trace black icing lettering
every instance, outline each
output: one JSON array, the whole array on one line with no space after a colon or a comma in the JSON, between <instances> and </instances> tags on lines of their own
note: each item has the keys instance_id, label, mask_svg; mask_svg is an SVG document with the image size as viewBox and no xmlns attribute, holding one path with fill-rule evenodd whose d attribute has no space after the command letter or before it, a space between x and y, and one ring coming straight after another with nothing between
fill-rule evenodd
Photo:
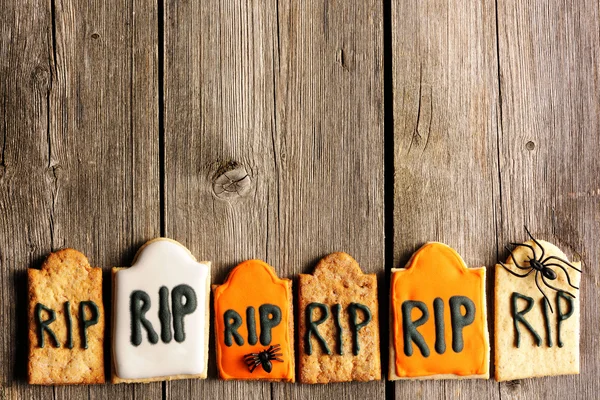
<instances>
[{"instance_id":1,"label":"black icing lettering","mask_svg":"<svg viewBox=\"0 0 600 400\"><path fill-rule=\"evenodd\" d=\"M44 332L47 332L50 337L53 341L56 348L60 348L60 344L57 339L55 334L49 327L50 324L55 321L56 317L55 311L47 307L40 303L37 303L35 307L35 315L37 328L39 348L44 348L45 345ZM42 311L46 311L48 315L48 319L44 321L42 319Z\"/></svg>"},{"instance_id":2,"label":"black icing lettering","mask_svg":"<svg viewBox=\"0 0 600 400\"><path fill-rule=\"evenodd\" d=\"M158 314L160 322L161 328L161 340L165 343L169 343L172 339L171 318L172 318L170 309L169 304L169 290L166 286L162 286L159 290L159 310Z\"/></svg>"},{"instance_id":3,"label":"black icing lettering","mask_svg":"<svg viewBox=\"0 0 600 400\"><path fill-rule=\"evenodd\" d=\"M324 352L330 356L331 352L325 340L318 331L317 326L329 318L329 308L325 304L313 302L307 305L305 312L306 331L305 338L305 353L312 356L312 348L311 337L313 334L320 343ZM317 320L312 321L312 315L314 309L320 309L322 316Z\"/></svg>"},{"instance_id":4,"label":"black icing lettering","mask_svg":"<svg viewBox=\"0 0 600 400\"><path fill-rule=\"evenodd\" d=\"M520 339L519 322L523 324L530 332L533 336L536 342L538 347L540 347L542 342L541 338L531 325L525 320L524 315L529 312L532 308L534 304L533 298L526 296L516 292L513 292L511 297L512 309L511 309L515 333L515 344L518 349L520 346ZM517 300L520 299L525 300L527 304L526 308L521 311L517 311Z\"/></svg>"},{"instance_id":5,"label":"black icing lettering","mask_svg":"<svg viewBox=\"0 0 600 400\"><path fill-rule=\"evenodd\" d=\"M412 342L414 341L424 357L428 357L430 353L429 349L422 335L417 330L417 328L425 323L429 317L429 313L425 302L407 300L402 303L402 319L404 342L404 351L406 356L413 356L413 351ZM414 322L411 316L413 308L416 308L421 311L422 316Z\"/></svg>"},{"instance_id":6,"label":"black icing lettering","mask_svg":"<svg viewBox=\"0 0 600 400\"><path fill-rule=\"evenodd\" d=\"M451 314L452 336L452 348L454 352L458 353L462 351L464 347L463 332L463 328L473 323L475 318L476 308L472 300L464 296L452 296L449 301L449 305ZM461 314L461 307L465 308L465 314Z\"/></svg>"},{"instance_id":7,"label":"black icing lettering","mask_svg":"<svg viewBox=\"0 0 600 400\"><path fill-rule=\"evenodd\" d=\"M548 313L549 305L545 298L542 298L541 301L545 326L546 334L547 345L548 347L552 347L553 346L551 330L549 314Z\"/></svg>"},{"instance_id":8,"label":"black icing lettering","mask_svg":"<svg viewBox=\"0 0 600 400\"><path fill-rule=\"evenodd\" d=\"M340 319L340 314L343 307L339 304L334 304L331 308L333 315L334 324L336 329L336 339L337 337L336 345L336 349L338 354L343 356L343 348L342 329Z\"/></svg>"},{"instance_id":9,"label":"black icing lettering","mask_svg":"<svg viewBox=\"0 0 600 400\"><path fill-rule=\"evenodd\" d=\"M256 328L255 311L255 307L249 306L246 310L246 321L248 333L248 343L251 345L255 345L258 341Z\"/></svg>"},{"instance_id":10,"label":"black icing lettering","mask_svg":"<svg viewBox=\"0 0 600 400\"><path fill-rule=\"evenodd\" d=\"M359 355L360 348L359 344L358 331L362 328L370 323L372 316L369 308L363 304L355 303L351 303L348 308L348 311L350 315L350 328L352 332L353 354L355 356ZM361 310L363 314L363 321L358 324L358 318L357 311Z\"/></svg>"},{"instance_id":11,"label":"black icing lettering","mask_svg":"<svg viewBox=\"0 0 600 400\"><path fill-rule=\"evenodd\" d=\"M131 293L130 298L131 330L131 343L135 346L139 346L142 341L142 336L141 327L143 326L147 332L148 341L152 344L156 344L158 341L158 336L153 327L150 321L145 318L145 313L150 309L151 303L149 295L145 292L140 290L136 290Z\"/></svg>"},{"instance_id":12,"label":"black icing lettering","mask_svg":"<svg viewBox=\"0 0 600 400\"><path fill-rule=\"evenodd\" d=\"M71 313L70 302L68 301L64 303L64 308L67 330L67 341L66 346L68 349L72 349L74 347L73 340L72 314Z\"/></svg>"},{"instance_id":13,"label":"black icing lettering","mask_svg":"<svg viewBox=\"0 0 600 400\"><path fill-rule=\"evenodd\" d=\"M99 321L99 309L96 304L92 301L83 301L79 303L79 318L81 326L81 342L84 349L88 349L88 344L87 329L91 326L96 325ZM91 314L91 318L88 320L85 319L85 310L86 306L88 308Z\"/></svg>"},{"instance_id":14,"label":"black icing lettering","mask_svg":"<svg viewBox=\"0 0 600 400\"><path fill-rule=\"evenodd\" d=\"M190 286L185 284L181 284L172 289L172 309L173 317L174 337L177 342L181 343L181 342L185 341L184 316L193 313L197 307L197 298L194 289ZM185 302L182 301L185 297Z\"/></svg>"},{"instance_id":15,"label":"black icing lettering","mask_svg":"<svg viewBox=\"0 0 600 400\"><path fill-rule=\"evenodd\" d=\"M573 315L574 309L572 297L568 296L564 291L558 291L556 297L557 319L557 342L558 346L562 348L565 345L561 339L561 323ZM560 299L564 299L567 302L569 310L568 312L564 313L560 306Z\"/></svg>"},{"instance_id":16,"label":"black icing lettering","mask_svg":"<svg viewBox=\"0 0 600 400\"><path fill-rule=\"evenodd\" d=\"M280 308L278 306L270 304L264 304L259 307L260 327L261 330L260 335L260 343L264 346L269 345L272 339L271 332L272 328L276 327L281 321L282 316Z\"/></svg>"},{"instance_id":17,"label":"black icing lettering","mask_svg":"<svg viewBox=\"0 0 600 400\"><path fill-rule=\"evenodd\" d=\"M238 346L242 346L244 343L242 336L236 331L242 324L242 319L240 315L235 311L230 309L225 312L223 317L225 330L224 335L224 342L226 346L231 347L233 344L233 340Z\"/></svg>"},{"instance_id":18,"label":"black icing lettering","mask_svg":"<svg viewBox=\"0 0 600 400\"><path fill-rule=\"evenodd\" d=\"M441 354L445 353L446 348L445 337L444 305L444 301L439 297L434 299L433 306L434 310L435 332L436 335L435 348L436 353Z\"/></svg>"}]
</instances>

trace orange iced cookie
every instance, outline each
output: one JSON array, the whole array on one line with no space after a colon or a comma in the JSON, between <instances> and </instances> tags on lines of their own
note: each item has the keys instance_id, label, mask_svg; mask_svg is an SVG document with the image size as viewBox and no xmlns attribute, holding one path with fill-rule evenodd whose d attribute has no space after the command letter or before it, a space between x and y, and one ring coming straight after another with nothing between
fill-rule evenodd
<instances>
[{"instance_id":1,"label":"orange iced cookie","mask_svg":"<svg viewBox=\"0 0 600 400\"><path fill-rule=\"evenodd\" d=\"M229 274L224 284L213 286L214 300L217 365L221 379L284 381L295 382L291 281L287 279L279 279L271 266L260 260L248 260L235 267Z\"/></svg>"},{"instance_id":2,"label":"orange iced cookie","mask_svg":"<svg viewBox=\"0 0 600 400\"><path fill-rule=\"evenodd\" d=\"M436 242L429 242L422 247L412 256L405 269L393 269L391 281L391 334L389 379L393 380L398 379L430 379L489 378L489 342L486 319L485 268L469 269L456 251L444 244Z\"/></svg>"}]
</instances>

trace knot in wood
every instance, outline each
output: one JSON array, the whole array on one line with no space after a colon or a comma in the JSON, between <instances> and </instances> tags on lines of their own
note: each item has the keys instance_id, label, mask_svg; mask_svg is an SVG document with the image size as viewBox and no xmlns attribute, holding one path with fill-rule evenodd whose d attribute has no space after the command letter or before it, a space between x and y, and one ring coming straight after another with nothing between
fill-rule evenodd
<instances>
[{"instance_id":1,"label":"knot in wood","mask_svg":"<svg viewBox=\"0 0 600 400\"><path fill-rule=\"evenodd\" d=\"M31 74L31 80L35 88L36 87L41 88L45 90L49 89L50 81L50 73L49 68L44 66L38 65L33 70Z\"/></svg>"},{"instance_id":2,"label":"knot in wood","mask_svg":"<svg viewBox=\"0 0 600 400\"><path fill-rule=\"evenodd\" d=\"M530 151L533 151L535 148L535 143L532 141L528 141L526 144L526 149Z\"/></svg>"},{"instance_id":3,"label":"knot in wood","mask_svg":"<svg viewBox=\"0 0 600 400\"><path fill-rule=\"evenodd\" d=\"M242 197L250 192L252 180L247 172L245 167L234 162L231 162L219 169L215 175L213 182L213 191L216 196L222 199L227 199L229 200L238 197Z\"/></svg>"}]
</instances>

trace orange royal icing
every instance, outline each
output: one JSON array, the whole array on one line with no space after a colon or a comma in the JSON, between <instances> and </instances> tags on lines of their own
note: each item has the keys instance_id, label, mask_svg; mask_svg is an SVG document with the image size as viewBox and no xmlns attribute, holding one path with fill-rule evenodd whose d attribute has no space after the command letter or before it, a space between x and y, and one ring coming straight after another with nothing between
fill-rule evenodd
<instances>
[{"instance_id":1,"label":"orange royal icing","mask_svg":"<svg viewBox=\"0 0 600 400\"><path fill-rule=\"evenodd\" d=\"M279 279L271 266L260 260L248 260L235 267L228 276L224 284L217 287L214 292L215 325L217 340L217 363L221 378L226 380L235 379L260 379L294 381L293 342L290 330L290 310L291 298L290 281L285 279ZM246 317L246 310L251 305L255 310L256 334L260 336L260 324L259 307L265 304L277 305L281 311L281 322L271 330L271 340L270 345L280 344L283 362L272 361L272 371L268 374L260 365L251 373L244 361L244 356L250 353L259 352L268 348L259 341L254 345L248 344L248 331ZM237 330L245 342L241 346L234 342L230 347L225 344L225 328L224 315L227 310L233 310L241 316L242 323Z\"/></svg>"},{"instance_id":2,"label":"orange royal icing","mask_svg":"<svg viewBox=\"0 0 600 400\"><path fill-rule=\"evenodd\" d=\"M487 336L486 308L484 294L485 268L469 269L456 251L442 243L432 242L424 245L413 255L406 268L392 273L392 310L394 321L393 327L396 376L401 377L413 377L448 374L463 376L487 374L489 346ZM424 338L430 352L429 357L424 357L418 347L413 342L413 355L407 356L404 351L404 340L402 314L402 303L408 300L421 301L428 307L429 319L416 329ZM452 347L452 330L449 301L452 296L465 296L474 302L476 312L474 321L463 329L464 348L456 354ZM433 302L435 298L442 298L444 306L444 333L446 348L442 354L438 354L435 349L436 333ZM418 320L422 314L420 310L413 308L411 314L412 321Z\"/></svg>"}]
</instances>

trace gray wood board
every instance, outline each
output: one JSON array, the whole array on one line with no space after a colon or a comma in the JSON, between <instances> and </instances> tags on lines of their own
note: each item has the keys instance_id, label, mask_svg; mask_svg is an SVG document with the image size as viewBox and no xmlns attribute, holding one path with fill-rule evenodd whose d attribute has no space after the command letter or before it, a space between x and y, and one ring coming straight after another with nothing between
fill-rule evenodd
<instances>
[{"instance_id":1,"label":"gray wood board","mask_svg":"<svg viewBox=\"0 0 600 400\"><path fill-rule=\"evenodd\" d=\"M111 296L108 270L112 267L130 264L136 249L147 239L160 234L157 62L156 40L157 24L156 4L137 1L86 4L68 2L4 1L0 15L2 30L0 52L2 71L0 75L2 148L0 187L2 300L0 316L6 328L1 336L2 382L0 398L160 398L162 393L161 383L137 386L111 385L39 387L26 385L27 335L27 320L24 313L27 308L26 268L40 268L43 259L51 250L72 246L87 255L92 265L105 269L104 299L109 328ZM110 360L110 330L107 329L106 362Z\"/></svg>"},{"instance_id":2,"label":"gray wood board","mask_svg":"<svg viewBox=\"0 0 600 400\"><path fill-rule=\"evenodd\" d=\"M235 1L225 1L214 7L177 2L165 5L165 192L166 234L187 245L198 258L214 260L213 282L221 284L234 265L247 258L261 258L274 266L280 277L294 278L299 272L311 272L319 258L333 251L345 251L357 258L365 271L383 274L383 166L382 9L376 2L305 2L301 4L271 1L239 4ZM355 385L318 386L217 381L214 366L214 344L212 340L209 380L167 383L168 398L187 398L196 394L218 393L228 398L298 397L384 397L384 382L361 385L360 395Z\"/></svg>"}]
</instances>

